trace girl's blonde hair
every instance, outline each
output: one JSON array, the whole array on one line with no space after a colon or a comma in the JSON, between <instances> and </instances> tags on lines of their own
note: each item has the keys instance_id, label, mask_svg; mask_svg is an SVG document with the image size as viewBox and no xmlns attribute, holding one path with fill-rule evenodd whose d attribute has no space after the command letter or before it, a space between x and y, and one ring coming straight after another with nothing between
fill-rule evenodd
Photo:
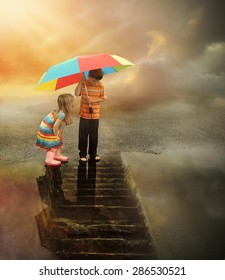
<instances>
[{"instance_id":1,"label":"girl's blonde hair","mask_svg":"<svg viewBox=\"0 0 225 280\"><path fill-rule=\"evenodd\" d=\"M65 114L65 121L66 125L72 124L73 123L74 111L74 96L71 94L62 94L58 96L57 104L58 103L59 110L63 111Z\"/></svg>"}]
</instances>

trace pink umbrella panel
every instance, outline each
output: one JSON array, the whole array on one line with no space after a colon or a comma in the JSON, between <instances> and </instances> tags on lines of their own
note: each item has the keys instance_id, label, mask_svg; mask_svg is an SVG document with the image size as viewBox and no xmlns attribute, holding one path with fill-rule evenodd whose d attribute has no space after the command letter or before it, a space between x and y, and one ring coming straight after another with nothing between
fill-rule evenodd
<instances>
[{"instance_id":1,"label":"pink umbrella panel","mask_svg":"<svg viewBox=\"0 0 225 280\"><path fill-rule=\"evenodd\" d=\"M56 90L78 83L83 73L87 76L89 70L97 69L102 68L104 75L117 72L134 64L124 58L116 55L102 54L95 55L83 55L72 58L63 62L50 67L46 73L44 73L36 87L35 90Z\"/></svg>"}]
</instances>

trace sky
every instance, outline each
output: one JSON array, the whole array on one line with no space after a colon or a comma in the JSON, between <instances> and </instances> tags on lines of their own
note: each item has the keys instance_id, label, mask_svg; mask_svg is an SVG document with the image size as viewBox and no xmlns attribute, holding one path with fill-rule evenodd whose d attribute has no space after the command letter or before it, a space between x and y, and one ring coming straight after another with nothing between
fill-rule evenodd
<instances>
[{"instance_id":1,"label":"sky","mask_svg":"<svg viewBox=\"0 0 225 280\"><path fill-rule=\"evenodd\" d=\"M126 69L118 73L105 76L103 80L108 97L107 103L114 108L129 110L141 110L146 107L174 100L178 100L200 104L225 105L225 35L224 0L113 0L80 1L68 0L35 0L0 0L1 7L0 14L0 30L1 34L0 55L0 104L4 104L9 98L15 100L23 98L34 102L41 97L45 98L64 92L73 92L75 86L55 93L38 92L34 91L35 86L44 72L51 66L78 55L84 54L105 53L120 55L133 62L135 66Z\"/></svg>"}]
</instances>

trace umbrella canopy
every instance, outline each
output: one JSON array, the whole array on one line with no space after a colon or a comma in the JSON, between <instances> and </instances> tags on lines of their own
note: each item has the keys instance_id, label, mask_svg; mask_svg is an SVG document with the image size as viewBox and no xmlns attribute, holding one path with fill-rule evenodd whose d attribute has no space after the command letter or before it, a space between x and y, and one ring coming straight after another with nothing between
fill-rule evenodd
<instances>
[{"instance_id":1,"label":"umbrella canopy","mask_svg":"<svg viewBox=\"0 0 225 280\"><path fill-rule=\"evenodd\" d=\"M77 56L56 65L50 67L46 73L44 73L36 87L35 90L57 90L64 87L74 84L78 83L83 72L87 78L88 71L95 69L102 68L104 75L117 72L123 69L133 65L131 62L121 57L116 55L102 54L97 54L95 55L85 55Z\"/></svg>"}]
</instances>

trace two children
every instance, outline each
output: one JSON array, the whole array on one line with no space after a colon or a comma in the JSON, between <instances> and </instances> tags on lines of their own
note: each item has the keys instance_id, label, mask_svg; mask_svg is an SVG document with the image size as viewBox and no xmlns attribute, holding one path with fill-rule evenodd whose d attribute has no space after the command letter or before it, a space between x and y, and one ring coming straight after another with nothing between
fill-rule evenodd
<instances>
[{"instance_id":1,"label":"two children","mask_svg":"<svg viewBox=\"0 0 225 280\"><path fill-rule=\"evenodd\" d=\"M91 160L97 161L101 160L97 153L98 139L98 132L100 113L100 102L103 102L106 98L103 85L100 81L103 76L102 68L89 71L87 80L83 75L75 90L75 96L81 96L80 109L79 138L78 148L79 148L80 161L85 162L87 161L87 148ZM46 157L45 164L53 166L59 166L63 162L67 162L68 158L61 155L61 150L63 143L62 133L66 125L72 124L74 111L74 96L70 94L63 94L58 97L58 110L55 110L48 114L43 120L38 130L36 145L46 151Z\"/></svg>"}]
</instances>

